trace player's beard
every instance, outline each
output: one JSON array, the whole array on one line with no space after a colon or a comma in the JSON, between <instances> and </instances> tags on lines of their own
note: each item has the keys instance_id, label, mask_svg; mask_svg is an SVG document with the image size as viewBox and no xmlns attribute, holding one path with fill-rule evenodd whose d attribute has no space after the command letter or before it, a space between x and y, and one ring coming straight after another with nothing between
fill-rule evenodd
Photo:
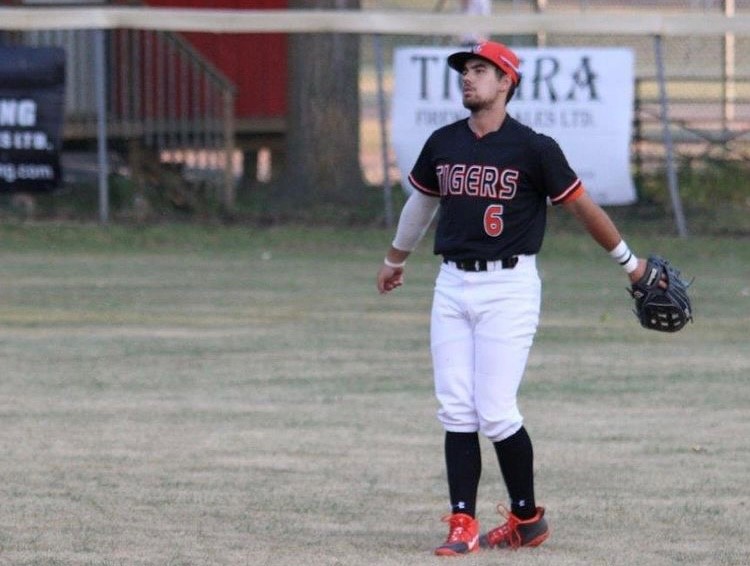
<instances>
[{"instance_id":1,"label":"player's beard","mask_svg":"<svg viewBox=\"0 0 750 566\"><path fill-rule=\"evenodd\" d=\"M475 92L472 92L468 98L465 94L462 99L463 106L472 113L493 108L497 102L498 97L502 95L497 95L492 98L483 98L477 97Z\"/></svg>"},{"instance_id":2,"label":"player's beard","mask_svg":"<svg viewBox=\"0 0 750 566\"><path fill-rule=\"evenodd\" d=\"M492 108L494 104L494 100L485 100L469 99L463 98L463 106L467 109L472 113Z\"/></svg>"}]
</instances>

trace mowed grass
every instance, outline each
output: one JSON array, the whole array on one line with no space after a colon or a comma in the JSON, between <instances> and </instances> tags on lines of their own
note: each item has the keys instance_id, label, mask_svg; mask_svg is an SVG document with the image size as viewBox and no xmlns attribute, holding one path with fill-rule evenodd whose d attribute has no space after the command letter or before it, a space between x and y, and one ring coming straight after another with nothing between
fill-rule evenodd
<instances>
[{"instance_id":1,"label":"mowed grass","mask_svg":"<svg viewBox=\"0 0 750 566\"><path fill-rule=\"evenodd\" d=\"M390 231L290 228L0 226L0 494L0 565L425 565L445 562L430 554L447 532L439 518L448 510L440 425L436 422L428 344L428 315L437 263L426 240L409 263L406 285L387 297L376 294L373 279L391 235ZM750 246L748 240L627 236L637 252L660 251L693 277L696 322L676 336L641 330L631 312L624 274L583 233L551 228L539 264L545 284L543 317L521 393L522 410L535 443L538 503L545 505L554 534L540 549L475 554L457 561L469 565L742 565L750 563L750 346ZM489 527L505 494L490 445L485 440L484 475L480 490L479 519Z\"/></svg>"}]
</instances>

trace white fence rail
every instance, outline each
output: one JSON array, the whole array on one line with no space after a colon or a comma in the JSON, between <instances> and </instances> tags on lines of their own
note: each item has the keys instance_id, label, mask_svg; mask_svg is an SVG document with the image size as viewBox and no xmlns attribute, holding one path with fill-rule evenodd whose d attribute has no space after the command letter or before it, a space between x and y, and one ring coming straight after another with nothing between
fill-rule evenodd
<instances>
[{"instance_id":1,"label":"white fence rail","mask_svg":"<svg viewBox=\"0 0 750 566\"><path fill-rule=\"evenodd\" d=\"M226 33L343 33L421 35L459 35L468 30L493 34L533 34L537 33L687 36L714 36L726 33L750 35L750 14L739 13L732 16L714 13L683 13L606 11L561 13L503 14L481 16L443 13L325 10L253 10L122 7L38 8L0 8L1 28L14 30L49 29L115 29L119 28Z\"/></svg>"}]
</instances>

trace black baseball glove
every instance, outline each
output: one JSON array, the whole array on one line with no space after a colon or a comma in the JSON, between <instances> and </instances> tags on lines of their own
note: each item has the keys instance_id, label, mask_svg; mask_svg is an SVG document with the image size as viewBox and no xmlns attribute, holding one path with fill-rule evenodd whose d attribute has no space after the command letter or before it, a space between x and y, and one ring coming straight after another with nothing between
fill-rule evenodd
<instances>
[{"instance_id":1,"label":"black baseball glove","mask_svg":"<svg viewBox=\"0 0 750 566\"><path fill-rule=\"evenodd\" d=\"M666 260L658 256L653 255L648 258L646 270L640 280L632 284L629 291L635 302L634 312L643 327L663 332L676 332L683 328L688 322L693 320L691 304L687 291L692 281L689 283L680 278L680 271L676 269ZM659 282L664 282L664 288Z\"/></svg>"}]
</instances>

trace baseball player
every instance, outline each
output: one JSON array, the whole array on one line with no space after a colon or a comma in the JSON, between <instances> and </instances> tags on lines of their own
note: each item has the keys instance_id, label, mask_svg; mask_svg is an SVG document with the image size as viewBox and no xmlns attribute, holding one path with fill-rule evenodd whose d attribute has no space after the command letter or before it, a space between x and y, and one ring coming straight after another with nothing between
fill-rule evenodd
<instances>
[{"instance_id":1,"label":"baseball player","mask_svg":"<svg viewBox=\"0 0 750 566\"><path fill-rule=\"evenodd\" d=\"M569 210L593 237L627 272L632 283L643 275L646 262L632 253L609 216L592 200L555 141L517 122L505 109L521 79L518 56L503 44L484 41L471 49L449 55L448 66L461 73L463 105L471 111L469 117L436 130L427 140L408 178L416 189L405 203L392 244L376 277L379 293L388 293L403 284L405 262L439 210L433 250L443 259L435 285L430 328L430 340L439 419L445 429L445 454L451 511L443 520L449 524L448 538L434 552L442 556L466 554L481 548L537 546L550 536L543 506L537 506L534 489L532 444L515 400L539 320L541 287L536 264L545 229L548 201ZM477 490L481 472L479 432L493 443L509 499L509 508L498 506L505 519L499 526L481 534L476 515Z\"/></svg>"}]
</instances>

